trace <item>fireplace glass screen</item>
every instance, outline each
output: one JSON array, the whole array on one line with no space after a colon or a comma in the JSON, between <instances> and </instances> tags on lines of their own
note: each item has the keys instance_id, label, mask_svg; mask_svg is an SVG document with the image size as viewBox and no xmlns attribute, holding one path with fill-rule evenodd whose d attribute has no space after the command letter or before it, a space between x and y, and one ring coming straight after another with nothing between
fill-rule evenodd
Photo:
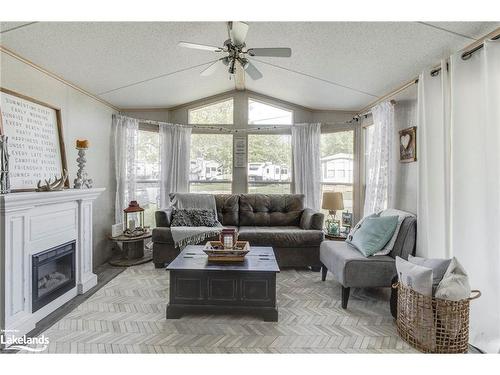
<instances>
[{"instance_id":1,"label":"fireplace glass screen","mask_svg":"<svg viewBox=\"0 0 500 375\"><path fill-rule=\"evenodd\" d=\"M34 312L68 291L75 286L75 241L35 254L32 258L33 274L32 273L33 280L32 291L33 289L32 311Z\"/></svg>"}]
</instances>

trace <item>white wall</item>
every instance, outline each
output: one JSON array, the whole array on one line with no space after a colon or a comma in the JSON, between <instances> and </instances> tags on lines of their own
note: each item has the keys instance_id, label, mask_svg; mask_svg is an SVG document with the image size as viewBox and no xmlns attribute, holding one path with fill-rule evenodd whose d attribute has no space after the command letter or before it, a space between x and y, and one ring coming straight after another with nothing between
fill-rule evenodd
<instances>
[{"instance_id":1,"label":"white wall","mask_svg":"<svg viewBox=\"0 0 500 375\"><path fill-rule=\"evenodd\" d=\"M0 86L47 103L61 109L62 123L64 139L68 164L68 171L71 185L76 176L77 168L77 152L74 146L76 139L88 139L90 143L90 148L87 154L87 169L90 176L94 181L94 187L105 187L106 191L95 201L93 217L94 221L94 255L93 262L94 266L101 264L109 257L111 247L107 237L113 222L115 188L111 128L112 114L116 112L111 108L38 70L31 66L1 51L1 65Z\"/></svg>"},{"instance_id":2,"label":"white wall","mask_svg":"<svg viewBox=\"0 0 500 375\"><path fill-rule=\"evenodd\" d=\"M417 157L417 162L403 163L399 161L399 130L417 125L417 103L416 99L408 99L395 102L395 133L394 137L395 167L395 183L394 200L396 208L416 214L417 210L417 172L418 154ZM419 141L417 127L417 142Z\"/></svg>"}]
</instances>

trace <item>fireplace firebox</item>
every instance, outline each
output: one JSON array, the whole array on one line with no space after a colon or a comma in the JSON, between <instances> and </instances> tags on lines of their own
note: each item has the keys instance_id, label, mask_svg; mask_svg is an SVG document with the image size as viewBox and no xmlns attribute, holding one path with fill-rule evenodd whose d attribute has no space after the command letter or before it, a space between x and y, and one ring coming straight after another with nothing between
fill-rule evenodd
<instances>
[{"instance_id":1,"label":"fireplace firebox","mask_svg":"<svg viewBox=\"0 0 500 375\"><path fill-rule=\"evenodd\" d=\"M35 312L52 301L65 293L75 287L76 283L75 272L75 240L36 254L32 256L32 312Z\"/></svg>"}]
</instances>

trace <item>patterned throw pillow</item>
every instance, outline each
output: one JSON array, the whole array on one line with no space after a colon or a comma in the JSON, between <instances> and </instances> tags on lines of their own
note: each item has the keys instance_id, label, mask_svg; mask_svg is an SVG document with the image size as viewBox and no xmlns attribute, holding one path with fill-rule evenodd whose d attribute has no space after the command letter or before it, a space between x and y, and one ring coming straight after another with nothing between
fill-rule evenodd
<instances>
[{"instance_id":1,"label":"patterned throw pillow","mask_svg":"<svg viewBox=\"0 0 500 375\"><path fill-rule=\"evenodd\" d=\"M172 219L171 226L173 227L177 226L188 227L198 227L202 226L213 227L218 226L218 222L214 214L213 210L197 209L175 209L172 214Z\"/></svg>"}]
</instances>

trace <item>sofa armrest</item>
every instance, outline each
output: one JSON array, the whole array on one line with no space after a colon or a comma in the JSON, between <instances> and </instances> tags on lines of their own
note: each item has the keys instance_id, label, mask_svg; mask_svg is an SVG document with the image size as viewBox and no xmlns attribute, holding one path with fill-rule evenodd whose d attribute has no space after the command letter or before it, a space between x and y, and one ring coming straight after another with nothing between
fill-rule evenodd
<instances>
[{"instance_id":1,"label":"sofa armrest","mask_svg":"<svg viewBox=\"0 0 500 375\"><path fill-rule=\"evenodd\" d=\"M303 211L300 222L300 228L308 230L323 230L324 214L320 212L316 212L309 208L307 208Z\"/></svg>"},{"instance_id":2,"label":"sofa armrest","mask_svg":"<svg viewBox=\"0 0 500 375\"><path fill-rule=\"evenodd\" d=\"M168 208L164 209L158 210L155 212L155 216L156 226L159 227L170 227L171 223L172 215L172 208Z\"/></svg>"}]
</instances>

